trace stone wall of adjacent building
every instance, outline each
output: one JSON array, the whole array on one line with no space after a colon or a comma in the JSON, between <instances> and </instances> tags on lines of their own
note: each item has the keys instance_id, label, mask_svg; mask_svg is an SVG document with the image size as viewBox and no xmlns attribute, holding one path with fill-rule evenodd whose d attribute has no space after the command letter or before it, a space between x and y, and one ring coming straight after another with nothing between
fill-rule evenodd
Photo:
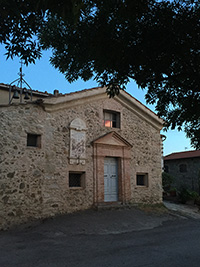
<instances>
[{"instance_id":1,"label":"stone wall of adjacent building","mask_svg":"<svg viewBox=\"0 0 200 267\"><path fill-rule=\"evenodd\" d=\"M177 188L179 190L182 186L199 193L200 191L200 176L199 178L200 172L200 158L187 158L189 159L185 159L167 160L165 162L165 168L169 174L173 176L174 178L173 186ZM182 169L181 167L182 164Z\"/></svg>"},{"instance_id":2,"label":"stone wall of adjacent building","mask_svg":"<svg viewBox=\"0 0 200 267\"><path fill-rule=\"evenodd\" d=\"M14 224L28 221L34 218L43 218L66 212L71 212L92 207L94 202L94 188L93 141L111 131L115 131L132 145L131 151L130 174L131 194L130 203L160 203L162 199L161 172L161 154L160 135L159 130L154 127L118 102L113 99L103 99L91 103L76 105L72 107L49 113L44 110L42 106L35 104L29 104L13 105L5 107L0 107L0 224L0 228L6 228ZM77 161L77 164L69 164L70 144L70 124L76 117L85 122L86 128L86 156L84 165ZM121 115L121 129L103 127L103 109L119 111ZM83 188L69 188L69 171L85 172L85 179ZM27 147L27 135L28 133L41 135L41 147ZM136 186L136 173L148 173L148 186Z\"/></svg>"}]
</instances>

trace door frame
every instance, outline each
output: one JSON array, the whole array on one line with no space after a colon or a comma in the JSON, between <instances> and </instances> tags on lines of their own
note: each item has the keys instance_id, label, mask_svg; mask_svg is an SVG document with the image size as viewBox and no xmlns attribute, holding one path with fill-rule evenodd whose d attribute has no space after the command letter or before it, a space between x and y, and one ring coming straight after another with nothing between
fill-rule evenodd
<instances>
[{"instance_id":1,"label":"door frame","mask_svg":"<svg viewBox=\"0 0 200 267\"><path fill-rule=\"evenodd\" d=\"M93 142L93 162L94 166L93 171L93 187L94 195L93 193L94 199L94 205L98 206L98 204L105 203L104 198L104 157L113 157L118 158L118 201L124 204L130 202L131 196L130 170L131 154L131 150L132 146L124 139L115 132L111 132L98 139Z\"/></svg>"}]
</instances>

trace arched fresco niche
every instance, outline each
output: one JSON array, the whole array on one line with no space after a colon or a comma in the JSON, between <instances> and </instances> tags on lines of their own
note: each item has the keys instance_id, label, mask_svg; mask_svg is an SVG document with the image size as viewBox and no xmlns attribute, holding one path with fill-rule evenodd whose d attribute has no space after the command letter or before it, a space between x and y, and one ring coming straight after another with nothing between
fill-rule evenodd
<instances>
[{"instance_id":1,"label":"arched fresco niche","mask_svg":"<svg viewBox=\"0 0 200 267\"><path fill-rule=\"evenodd\" d=\"M80 164L84 165L85 164L86 154L86 130L87 130L85 122L79 118L75 118L71 123L69 129L70 127L70 154L69 163L72 164Z\"/></svg>"}]
</instances>

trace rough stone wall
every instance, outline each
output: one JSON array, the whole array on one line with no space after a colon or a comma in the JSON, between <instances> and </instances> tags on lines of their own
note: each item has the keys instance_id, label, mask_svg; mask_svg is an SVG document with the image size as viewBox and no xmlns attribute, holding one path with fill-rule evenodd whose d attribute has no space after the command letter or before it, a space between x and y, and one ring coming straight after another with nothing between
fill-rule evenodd
<instances>
[{"instance_id":1,"label":"rough stone wall","mask_svg":"<svg viewBox=\"0 0 200 267\"><path fill-rule=\"evenodd\" d=\"M159 131L154 128L146 122L135 115L130 111L124 108L122 113L123 115L122 121L124 122L123 125L124 138L128 140L133 145L132 149L131 172L131 182L132 202L137 203L162 203L162 194L161 171L161 150L160 135ZM148 186L146 187L136 185L136 173L148 173Z\"/></svg>"},{"instance_id":2,"label":"rough stone wall","mask_svg":"<svg viewBox=\"0 0 200 267\"><path fill-rule=\"evenodd\" d=\"M185 159L169 160L165 161L165 166L168 166L168 173L172 175L174 178L174 186L179 189L181 186L185 186L186 187L190 190L195 190L193 191L199 192L200 188L199 187L199 177L198 177L200 170L200 158L193 158L189 159ZM182 164L186 165L187 171L185 172L180 172L180 165Z\"/></svg>"},{"instance_id":3,"label":"rough stone wall","mask_svg":"<svg viewBox=\"0 0 200 267\"><path fill-rule=\"evenodd\" d=\"M0 107L0 208L1 212L0 217L0 226L4 228L13 224L27 221L33 218L42 218L52 216L56 214L61 213L90 208L93 204L93 176L93 148L92 141L111 131L115 131L125 139L132 145L131 174L131 203L159 203L162 201L161 170L161 158L160 135L159 131L129 110L113 99L103 99L87 104L81 104L72 108L64 109L50 113L44 111L42 107L32 104L13 105L8 107ZM69 165L70 133L69 124L76 118L81 118L85 123L87 128L86 133L86 160L85 165ZM121 129L103 127L103 109L119 111L121 115ZM86 173L84 188L69 188L69 171L82 171ZM41 134L41 148L35 147L27 147L27 133ZM136 186L136 172L148 173L149 183L149 187L144 187Z\"/></svg>"}]
</instances>

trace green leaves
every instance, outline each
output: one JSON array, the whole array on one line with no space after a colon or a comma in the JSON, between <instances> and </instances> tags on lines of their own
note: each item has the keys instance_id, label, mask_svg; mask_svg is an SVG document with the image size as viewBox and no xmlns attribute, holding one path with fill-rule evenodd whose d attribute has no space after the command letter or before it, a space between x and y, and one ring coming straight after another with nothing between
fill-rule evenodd
<instances>
[{"instance_id":1,"label":"green leaves","mask_svg":"<svg viewBox=\"0 0 200 267\"><path fill-rule=\"evenodd\" d=\"M134 79L139 87L147 89L146 99L148 103L155 103L158 114L166 120L166 128L184 128L192 143L195 148L200 148L200 75L200 6L199 1L187 0L176 1L140 0L65 0L39 0L34 3L23 0L9 0L0 3L0 43L5 43L8 57L18 56L25 60L26 64L31 63L41 56L42 49L52 49L53 53L49 62L63 74L70 83L80 78L87 81L93 77L101 86L108 85L107 93L112 97L125 87L130 79Z\"/></svg>"},{"instance_id":2,"label":"green leaves","mask_svg":"<svg viewBox=\"0 0 200 267\"><path fill-rule=\"evenodd\" d=\"M41 57L41 45L38 39L40 32L43 31L47 21L50 14L56 14L56 16L61 17L65 21L69 21L75 23L79 19L80 13L80 9L82 5L82 1L80 0L73 1L73 0L58 1L46 0L41 0L34 2L23 0L10 0L6 1L0 1L0 43L4 44L7 51L6 56L12 58L15 56L17 56L24 60L25 64L34 63L36 59Z\"/></svg>"}]
</instances>

